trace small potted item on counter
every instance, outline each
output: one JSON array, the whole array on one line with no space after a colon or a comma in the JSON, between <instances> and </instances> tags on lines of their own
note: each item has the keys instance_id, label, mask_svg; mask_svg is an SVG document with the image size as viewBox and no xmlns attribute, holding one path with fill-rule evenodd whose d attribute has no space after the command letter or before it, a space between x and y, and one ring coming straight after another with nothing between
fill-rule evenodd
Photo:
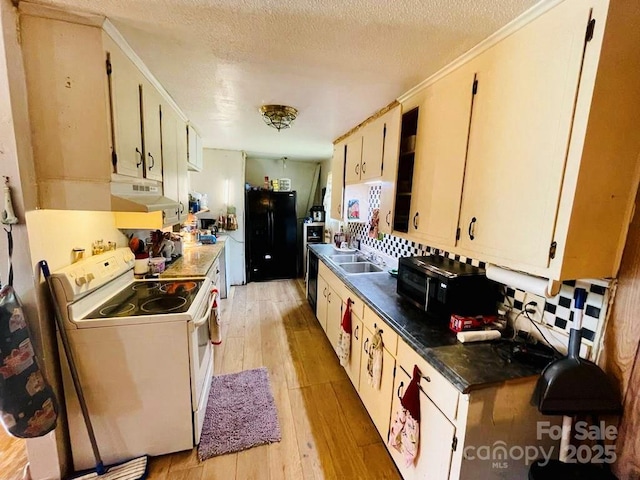
<instances>
[{"instance_id":1,"label":"small potted item on counter","mask_svg":"<svg viewBox=\"0 0 640 480\"><path fill-rule=\"evenodd\" d=\"M154 275L156 275L164 272L165 270L165 258L163 257L154 257L149 260L150 273Z\"/></svg>"},{"instance_id":2,"label":"small potted item on counter","mask_svg":"<svg viewBox=\"0 0 640 480\"><path fill-rule=\"evenodd\" d=\"M145 275L149 270L149 254L145 252L141 253L136 253L134 263L134 275Z\"/></svg>"}]
</instances>

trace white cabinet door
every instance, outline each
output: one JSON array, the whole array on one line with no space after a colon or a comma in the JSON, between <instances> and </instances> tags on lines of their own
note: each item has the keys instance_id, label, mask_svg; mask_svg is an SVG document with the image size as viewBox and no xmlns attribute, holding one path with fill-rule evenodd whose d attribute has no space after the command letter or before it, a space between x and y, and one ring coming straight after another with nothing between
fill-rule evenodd
<instances>
[{"instance_id":1,"label":"white cabinet door","mask_svg":"<svg viewBox=\"0 0 640 480\"><path fill-rule=\"evenodd\" d=\"M331 203L330 218L336 220L342 221L344 218L344 186L345 164L345 143L341 142L334 146L334 153L332 161Z\"/></svg>"},{"instance_id":2,"label":"white cabinet door","mask_svg":"<svg viewBox=\"0 0 640 480\"><path fill-rule=\"evenodd\" d=\"M163 223L167 225L173 225L179 222L179 207L178 203L179 199L178 170L177 145L177 116L169 105L163 104L161 120L162 126L162 154L163 176L163 184L164 196L176 201L176 207L164 210L164 214Z\"/></svg>"},{"instance_id":3,"label":"white cabinet door","mask_svg":"<svg viewBox=\"0 0 640 480\"><path fill-rule=\"evenodd\" d=\"M346 146L345 175L345 184L348 185L358 183L360 182L361 174L362 146L362 136L359 132L351 136L347 139Z\"/></svg>"},{"instance_id":4,"label":"white cabinet door","mask_svg":"<svg viewBox=\"0 0 640 480\"><path fill-rule=\"evenodd\" d=\"M179 219L180 223L184 223L187 219L188 213L188 192L189 188L188 165L187 127L186 123L179 118L176 118L176 139L177 161L178 187L179 215Z\"/></svg>"},{"instance_id":5,"label":"white cabinet door","mask_svg":"<svg viewBox=\"0 0 640 480\"><path fill-rule=\"evenodd\" d=\"M112 125L114 140L114 149L117 159L115 167L115 173L128 176L142 178L144 169L140 103L140 93L141 85L144 80L139 70L107 34L103 34L103 40L108 58L111 65L111 72L109 76L110 88L110 105L112 113Z\"/></svg>"},{"instance_id":6,"label":"white cabinet door","mask_svg":"<svg viewBox=\"0 0 640 480\"><path fill-rule=\"evenodd\" d=\"M508 37L472 61L478 73L478 86L471 125L460 220L461 236L459 245L470 254L485 254L499 258L507 267L511 262L545 268L549 261L549 251L553 236L582 60L586 29L590 15L590 2L571 0L559 5Z\"/></svg>"},{"instance_id":7,"label":"white cabinet door","mask_svg":"<svg viewBox=\"0 0 640 480\"><path fill-rule=\"evenodd\" d=\"M194 128L190 124L188 127L188 169L192 171L198 171L198 172L202 170L202 149L201 140L198 134Z\"/></svg>"},{"instance_id":8,"label":"white cabinet door","mask_svg":"<svg viewBox=\"0 0 640 480\"><path fill-rule=\"evenodd\" d=\"M326 334L327 326L328 299L328 295L330 288L324 278L318 275L317 296L316 315L319 322Z\"/></svg>"},{"instance_id":9,"label":"white cabinet door","mask_svg":"<svg viewBox=\"0 0 640 480\"><path fill-rule=\"evenodd\" d=\"M371 181L380 180L382 176L383 158L383 152L385 136L385 118L381 116L363 128L362 137L362 152L360 174L360 181Z\"/></svg>"},{"instance_id":10,"label":"white cabinet door","mask_svg":"<svg viewBox=\"0 0 640 480\"><path fill-rule=\"evenodd\" d=\"M142 84L142 100L143 124L144 138L143 138L145 162L145 174L146 178L162 181L161 123L160 118L160 96L156 89L145 79Z\"/></svg>"},{"instance_id":11,"label":"white cabinet door","mask_svg":"<svg viewBox=\"0 0 640 480\"><path fill-rule=\"evenodd\" d=\"M404 480L419 480L423 479L444 480L448 479L451 465L453 440L455 435L455 428L425 393L421 389L420 394L420 425L418 454L413 464L407 467L403 455L393 447L387 446ZM392 422L395 414L401 407L400 399L403 395L411 379L408 373L398 365L396 372L391 418Z\"/></svg>"},{"instance_id":12,"label":"white cabinet door","mask_svg":"<svg viewBox=\"0 0 640 480\"><path fill-rule=\"evenodd\" d=\"M472 104L474 80L475 75L472 69L466 65L426 88L422 94L424 98L420 107L420 118L416 140L416 155L413 179L414 191L411 201L411 222L409 228L409 233L423 243L440 248L451 248L455 247L465 166L467 143Z\"/></svg>"},{"instance_id":13,"label":"white cabinet door","mask_svg":"<svg viewBox=\"0 0 640 480\"><path fill-rule=\"evenodd\" d=\"M385 127L382 173L382 187L379 212L379 231L382 233L391 234L393 229L393 215L396 186L397 169L400 141L401 119L401 106L398 105L383 116Z\"/></svg>"},{"instance_id":14,"label":"white cabinet door","mask_svg":"<svg viewBox=\"0 0 640 480\"><path fill-rule=\"evenodd\" d=\"M395 359L387 350L383 348L383 361L380 388L371 385L369 381L369 376L367 368L370 346L371 348L373 333L368 329L363 326L363 338L362 342L360 376L359 387L358 391L362 401L381 436L385 439L388 433L390 418L395 365Z\"/></svg>"}]
</instances>

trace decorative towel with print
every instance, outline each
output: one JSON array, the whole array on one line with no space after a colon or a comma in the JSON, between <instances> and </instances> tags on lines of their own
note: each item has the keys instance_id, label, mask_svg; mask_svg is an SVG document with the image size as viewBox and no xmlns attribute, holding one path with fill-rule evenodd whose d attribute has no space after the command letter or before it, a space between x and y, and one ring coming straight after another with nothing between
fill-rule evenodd
<instances>
[{"instance_id":1,"label":"decorative towel with print","mask_svg":"<svg viewBox=\"0 0 640 480\"><path fill-rule=\"evenodd\" d=\"M368 384L374 388L379 390L381 386L381 380L383 364L383 344L381 332L379 329L373 337L371 345L368 351L367 370L368 376L367 380Z\"/></svg>"},{"instance_id":2,"label":"decorative towel with print","mask_svg":"<svg viewBox=\"0 0 640 480\"><path fill-rule=\"evenodd\" d=\"M407 467L411 466L414 462L418 452L419 442L420 406L419 384L421 373L417 366L414 366L412 379L401 399L399 408L394 415L391 424L388 444L403 454L405 461Z\"/></svg>"},{"instance_id":3,"label":"decorative towel with print","mask_svg":"<svg viewBox=\"0 0 640 480\"><path fill-rule=\"evenodd\" d=\"M210 316L209 317L209 321L210 339L213 345L220 345L222 342L220 325L221 321L219 309L218 294L218 289L215 288L211 290L213 297L213 302Z\"/></svg>"},{"instance_id":4,"label":"decorative towel with print","mask_svg":"<svg viewBox=\"0 0 640 480\"><path fill-rule=\"evenodd\" d=\"M22 305L11 285L7 285L0 290L0 419L5 428L11 435L22 438L38 437L46 434L55 428L58 414L56 401L53 391L45 379L39 367L31 341Z\"/></svg>"},{"instance_id":5,"label":"decorative towel with print","mask_svg":"<svg viewBox=\"0 0 640 480\"><path fill-rule=\"evenodd\" d=\"M349 297L346 303L346 308L341 322L341 326L339 334L338 349L338 355L341 365L345 367L348 365L350 356L352 327L351 322L351 301Z\"/></svg>"}]
</instances>

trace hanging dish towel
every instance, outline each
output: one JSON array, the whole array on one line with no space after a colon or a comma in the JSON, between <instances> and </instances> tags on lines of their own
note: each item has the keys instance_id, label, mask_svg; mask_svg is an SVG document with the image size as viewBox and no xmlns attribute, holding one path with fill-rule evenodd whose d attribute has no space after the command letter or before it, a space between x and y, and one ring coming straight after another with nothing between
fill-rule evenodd
<instances>
[{"instance_id":1,"label":"hanging dish towel","mask_svg":"<svg viewBox=\"0 0 640 480\"><path fill-rule=\"evenodd\" d=\"M414 463L419 447L420 400L419 393L419 384L421 373L417 366L414 366L413 373L413 377L401 399L399 409L395 412L390 429L388 444L403 454L406 466L409 467Z\"/></svg>"},{"instance_id":2,"label":"hanging dish towel","mask_svg":"<svg viewBox=\"0 0 640 480\"><path fill-rule=\"evenodd\" d=\"M218 294L218 289L214 287L211 291L213 298L213 303L209 319L210 341L215 345L219 345L222 343L221 332L221 326L220 328L221 321L219 309Z\"/></svg>"},{"instance_id":3,"label":"hanging dish towel","mask_svg":"<svg viewBox=\"0 0 640 480\"><path fill-rule=\"evenodd\" d=\"M351 301L349 297L347 300L346 308L341 322L341 326L339 334L338 349L338 355L341 365L345 367L348 365L350 356L352 327L351 322Z\"/></svg>"},{"instance_id":4,"label":"hanging dish towel","mask_svg":"<svg viewBox=\"0 0 640 480\"><path fill-rule=\"evenodd\" d=\"M381 332L379 329L373 337L371 346L369 348L368 353L367 370L368 376L367 380L369 385L376 389L380 389L381 383L381 377L383 365L383 344Z\"/></svg>"}]
</instances>

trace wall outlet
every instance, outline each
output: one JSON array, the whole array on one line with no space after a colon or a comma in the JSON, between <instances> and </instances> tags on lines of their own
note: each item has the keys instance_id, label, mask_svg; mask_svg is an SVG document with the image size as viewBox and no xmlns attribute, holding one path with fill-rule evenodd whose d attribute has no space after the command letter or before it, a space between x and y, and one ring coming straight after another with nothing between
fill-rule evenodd
<instances>
[{"instance_id":1,"label":"wall outlet","mask_svg":"<svg viewBox=\"0 0 640 480\"><path fill-rule=\"evenodd\" d=\"M543 319L544 309L546 301L544 297L540 296L527 292L525 292L523 303L525 305L532 301L536 302L535 306L530 305L527 309L529 313L529 317L536 322L543 324Z\"/></svg>"}]
</instances>

